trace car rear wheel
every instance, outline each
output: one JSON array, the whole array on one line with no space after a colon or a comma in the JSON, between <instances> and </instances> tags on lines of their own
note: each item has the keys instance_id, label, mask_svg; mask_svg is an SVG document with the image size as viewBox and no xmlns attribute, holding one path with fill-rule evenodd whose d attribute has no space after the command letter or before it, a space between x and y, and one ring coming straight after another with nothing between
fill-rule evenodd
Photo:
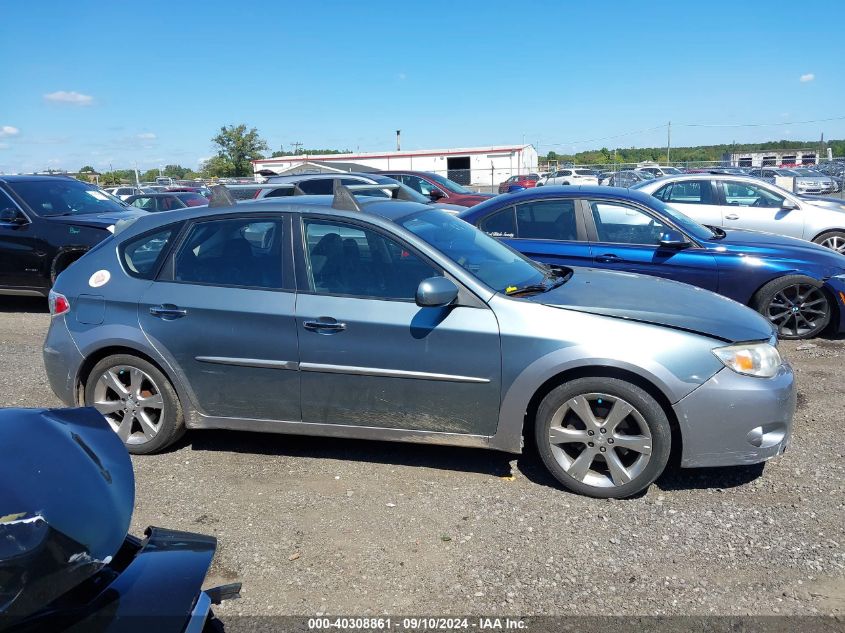
<instances>
[{"instance_id":1,"label":"car rear wheel","mask_svg":"<svg viewBox=\"0 0 845 633\"><path fill-rule=\"evenodd\" d=\"M772 281L763 286L756 294L752 305L777 328L778 336L784 339L803 339L812 338L820 334L829 324L832 314L832 307L829 299L822 288L823 284L819 281L803 275L790 275Z\"/></svg>"},{"instance_id":2,"label":"car rear wheel","mask_svg":"<svg viewBox=\"0 0 845 633\"><path fill-rule=\"evenodd\" d=\"M550 473L565 487L574 492L599 498L625 498L644 490L663 472L669 457L671 446L671 429L665 412L655 399L642 389L624 380L597 377L576 379L552 390L539 405L535 426L535 438L539 454Z\"/></svg>"},{"instance_id":3,"label":"car rear wheel","mask_svg":"<svg viewBox=\"0 0 845 633\"><path fill-rule=\"evenodd\" d=\"M845 231L829 231L815 238L813 242L845 255Z\"/></svg>"},{"instance_id":4,"label":"car rear wheel","mask_svg":"<svg viewBox=\"0 0 845 633\"><path fill-rule=\"evenodd\" d=\"M111 427L125 444L129 452L135 454L152 454L175 442L184 433L183 412L176 393L169 381L159 369L146 360L130 355L114 355L103 359L94 366L85 385L85 404L95 408L102 413Z\"/></svg>"}]
</instances>

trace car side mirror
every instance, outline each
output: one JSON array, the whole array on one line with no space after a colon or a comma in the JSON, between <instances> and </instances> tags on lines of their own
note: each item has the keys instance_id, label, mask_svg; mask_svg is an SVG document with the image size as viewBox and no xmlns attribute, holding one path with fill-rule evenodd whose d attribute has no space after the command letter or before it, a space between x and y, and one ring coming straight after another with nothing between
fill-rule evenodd
<instances>
[{"instance_id":1,"label":"car side mirror","mask_svg":"<svg viewBox=\"0 0 845 633\"><path fill-rule=\"evenodd\" d=\"M25 224L27 220L18 210L12 207L0 209L0 223L18 225Z\"/></svg>"},{"instance_id":2,"label":"car side mirror","mask_svg":"<svg viewBox=\"0 0 845 633\"><path fill-rule=\"evenodd\" d=\"M429 196L433 202L441 199L445 197L444 193L438 189L434 188L429 192Z\"/></svg>"},{"instance_id":3,"label":"car side mirror","mask_svg":"<svg viewBox=\"0 0 845 633\"><path fill-rule=\"evenodd\" d=\"M419 284L415 297L416 305L420 307L441 307L448 306L456 300L458 293L458 288L455 283L445 277L439 276L425 279Z\"/></svg>"},{"instance_id":4,"label":"car side mirror","mask_svg":"<svg viewBox=\"0 0 845 633\"><path fill-rule=\"evenodd\" d=\"M785 199L780 208L784 211L790 211L794 210L799 209L799 205L794 202Z\"/></svg>"},{"instance_id":5,"label":"car side mirror","mask_svg":"<svg viewBox=\"0 0 845 633\"><path fill-rule=\"evenodd\" d=\"M661 248L676 249L682 249L688 247L689 243L685 236L679 231L672 229L666 229L660 236L659 244Z\"/></svg>"}]
</instances>

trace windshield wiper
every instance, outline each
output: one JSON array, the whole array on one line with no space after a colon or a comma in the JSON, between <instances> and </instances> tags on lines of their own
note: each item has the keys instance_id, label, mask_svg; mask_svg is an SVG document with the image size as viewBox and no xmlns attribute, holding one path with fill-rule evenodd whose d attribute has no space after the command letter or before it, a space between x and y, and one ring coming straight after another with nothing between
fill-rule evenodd
<instances>
[{"instance_id":1,"label":"windshield wiper","mask_svg":"<svg viewBox=\"0 0 845 633\"><path fill-rule=\"evenodd\" d=\"M506 289L505 294L508 296L518 296L523 294L547 292L562 285L568 281L573 274L571 270L567 270L566 274L558 275L553 274L544 276L544 282L540 283L530 284L524 286L511 289Z\"/></svg>"}]
</instances>

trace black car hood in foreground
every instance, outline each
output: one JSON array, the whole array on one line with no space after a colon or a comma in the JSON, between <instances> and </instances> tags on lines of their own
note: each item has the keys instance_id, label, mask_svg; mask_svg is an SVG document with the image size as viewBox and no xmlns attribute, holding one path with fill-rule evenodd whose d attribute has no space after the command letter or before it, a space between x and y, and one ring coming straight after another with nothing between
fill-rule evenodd
<instances>
[{"instance_id":1,"label":"black car hood in foreground","mask_svg":"<svg viewBox=\"0 0 845 633\"><path fill-rule=\"evenodd\" d=\"M769 340L774 332L772 325L758 313L732 300L703 289L677 282L639 274L574 267L572 277L560 287L527 298L537 303L595 314L646 322L701 334L729 342Z\"/></svg>"},{"instance_id":2,"label":"black car hood in foreground","mask_svg":"<svg viewBox=\"0 0 845 633\"><path fill-rule=\"evenodd\" d=\"M89 227L107 229L122 220L135 219L145 214L145 212L127 208L125 212L114 212L98 214L97 213L87 214L76 214L64 216L52 216L48 217L49 221L54 221L72 225L88 226Z\"/></svg>"},{"instance_id":3,"label":"black car hood in foreground","mask_svg":"<svg viewBox=\"0 0 845 633\"><path fill-rule=\"evenodd\" d=\"M121 441L95 409L38 410L0 409L0 613L5 621L26 617L98 572L119 550L127 533L134 503L134 480L130 458Z\"/></svg>"}]
</instances>

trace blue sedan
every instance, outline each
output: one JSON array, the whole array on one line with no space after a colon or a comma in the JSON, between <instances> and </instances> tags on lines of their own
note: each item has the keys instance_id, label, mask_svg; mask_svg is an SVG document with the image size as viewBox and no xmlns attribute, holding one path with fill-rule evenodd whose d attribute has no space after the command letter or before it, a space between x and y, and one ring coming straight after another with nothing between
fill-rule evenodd
<instances>
[{"instance_id":1,"label":"blue sedan","mask_svg":"<svg viewBox=\"0 0 845 633\"><path fill-rule=\"evenodd\" d=\"M782 338L799 339L815 337L828 328L837 332L845 331L845 256L806 241L765 233L701 225L659 200L636 191L609 187L544 187L499 196L468 209L460 217L535 260L549 265L594 267L654 275L688 283L721 294L756 309L774 324Z\"/></svg>"}]
</instances>

